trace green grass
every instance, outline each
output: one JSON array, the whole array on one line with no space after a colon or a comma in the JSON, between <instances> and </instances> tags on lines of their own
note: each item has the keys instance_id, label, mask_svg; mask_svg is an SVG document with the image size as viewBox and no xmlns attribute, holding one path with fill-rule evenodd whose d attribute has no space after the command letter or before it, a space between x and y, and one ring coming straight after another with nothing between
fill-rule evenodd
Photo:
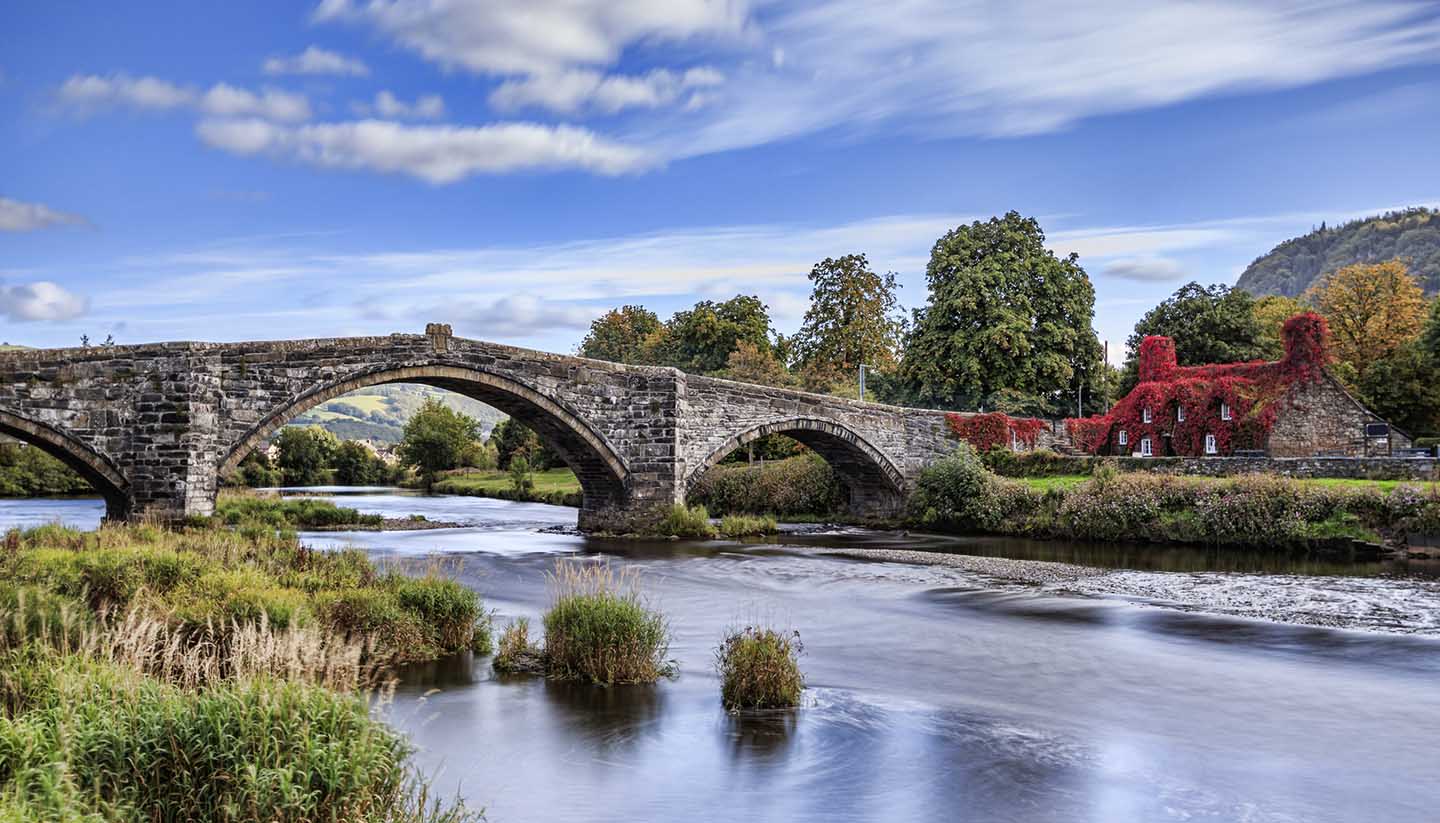
<instances>
[{"instance_id":1,"label":"green grass","mask_svg":"<svg viewBox=\"0 0 1440 823\"><path fill-rule=\"evenodd\" d=\"M475 592L431 569L419 577L377 569L362 551L317 552L300 545L292 534L278 534L272 529L245 530L205 529L175 532L144 525L108 525L89 533L53 526L8 532L0 559L0 581L30 587L81 602L95 612L140 609L174 625L195 628L215 626L222 630L260 623L279 628L304 628L345 637L365 638L376 644L376 654L388 659L425 660L488 644L489 618Z\"/></svg>"},{"instance_id":2,"label":"green grass","mask_svg":"<svg viewBox=\"0 0 1440 823\"><path fill-rule=\"evenodd\" d=\"M544 657L547 674L558 679L587 681L601 684L624 683L651 683L673 672L673 665L666 660L670 636L664 616L649 608L639 589L636 575L613 572L608 565L560 561L551 575L552 605L543 618L545 632Z\"/></svg>"},{"instance_id":3,"label":"green grass","mask_svg":"<svg viewBox=\"0 0 1440 823\"><path fill-rule=\"evenodd\" d=\"M32 645L0 655L0 776L0 819L23 821L60 820L174 821L197 820L274 821L453 821L475 819L461 807L445 808L429 804L424 786L407 764L409 749L402 737L372 717L365 700L317 686L265 677L220 682L189 691L143 675L121 665Z\"/></svg>"},{"instance_id":4,"label":"green grass","mask_svg":"<svg viewBox=\"0 0 1440 823\"><path fill-rule=\"evenodd\" d=\"M1069 489L1091 479L1089 475L1061 475L1059 476L1014 478L1032 488L1042 491L1048 491L1052 489Z\"/></svg>"},{"instance_id":5,"label":"green grass","mask_svg":"<svg viewBox=\"0 0 1440 823\"><path fill-rule=\"evenodd\" d=\"M798 657L804 650L798 632L783 633L770 628L748 627L729 632L715 652L715 665L722 682L722 703L727 710L788 708L798 705L804 686L804 679L798 664Z\"/></svg>"},{"instance_id":6,"label":"green grass","mask_svg":"<svg viewBox=\"0 0 1440 823\"><path fill-rule=\"evenodd\" d=\"M515 499L513 485L509 472L502 470L469 469L445 475L432 486L431 491L435 493ZM533 473L534 487L530 493L523 496L524 500L562 505L579 506L582 490L578 480L570 469L562 467Z\"/></svg>"},{"instance_id":7,"label":"green grass","mask_svg":"<svg viewBox=\"0 0 1440 823\"><path fill-rule=\"evenodd\" d=\"M775 517L771 516L739 515L727 515L721 519L718 530L720 536L733 539L738 538L769 535L777 533L777 522Z\"/></svg>"},{"instance_id":8,"label":"green grass","mask_svg":"<svg viewBox=\"0 0 1440 823\"><path fill-rule=\"evenodd\" d=\"M662 520L655 527L655 533L660 536L678 537L684 539L713 539L718 535L718 531L712 523L706 507L702 506L688 507L682 504L675 504Z\"/></svg>"},{"instance_id":9,"label":"green grass","mask_svg":"<svg viewBox=\"0 0 1440 823\"><path fill-rule=\"evenodd\" d=\"M266 526L284 529L308 529L350 526L379 526L384 518L377 514L362 514L353 508L336 506L333 502L312 498L282 498L277 496L238 492L229 492L219 495L214 517L229 526Z\"/></svg>"}]
</instances>

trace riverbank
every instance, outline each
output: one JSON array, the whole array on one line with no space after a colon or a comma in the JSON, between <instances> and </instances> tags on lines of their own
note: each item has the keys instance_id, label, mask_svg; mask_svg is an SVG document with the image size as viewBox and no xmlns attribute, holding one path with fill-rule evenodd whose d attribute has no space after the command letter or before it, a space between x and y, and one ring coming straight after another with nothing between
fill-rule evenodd
<instances>
[{"instance_id":1,"label":"riverbank","mask_svg":"<svg viewBox=\"0 0 1440 823\"><path fill-rule=\"evenodd\" d=\"M534 486L527 491L516 491L512 477L508 472L496 469L463 469L443 474L430 488L431 493L483 497L524 502L534 502L578 508L581 504L583 495L579 481L569 468L557 468L530 474Z\"/></svg>"}]
</instances>

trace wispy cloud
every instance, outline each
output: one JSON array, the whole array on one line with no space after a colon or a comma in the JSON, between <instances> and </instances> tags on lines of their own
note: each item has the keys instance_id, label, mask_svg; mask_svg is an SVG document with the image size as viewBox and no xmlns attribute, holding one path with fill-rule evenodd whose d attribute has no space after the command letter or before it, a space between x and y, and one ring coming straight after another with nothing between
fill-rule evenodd
<instances>
[{"instance_id":1,"label":"wispy cloud","mask_svg":"<svg viewBox=\"0 0 1440 823\"><path fill-rule=\"evenodd\" d=\"M186 108L216 116L254 116L289 122L307 120L313 115L310 104L305 95L269 88L256 92L220 82L203 91L190 87L180 86L152 76L134 77L121 73L106 75L74 75L59 88L58 97L64 107L79 114L91 114L100 109L118 106L135 110L158 111Z\"/></svg>"},{"instance_id":2,"label":"wispy cloud","mask_svg":"<svg viewBox=\"0 0 1440 823\"><path fill-rule=\"evenodd\" d=\"M1176 261L1161 257L1132 257L1111 261L1104 269L1104 275L1108 277L1141 282L1172 282L1186 277L1184 268Z\"/></svg>"},{"instance_id":3,"label":"wispy cloud","mask_svg":"<svg viewBox=\"0 0 1440 823\"><path fill-rule=\"evenodd\" d=\"M406 103L388 90L380 90L372 102L359 102L352 104L352 110L361 117L377 116L394 119L439 119L445 115L445 106L443 98L436 94L421 95L412 103Z\"/></svg>"},{"instance_id":4,"label":"wispy cloud","mask_svg":"<svg viewBox=\"0 0 1440 823\"><path fill-rule=\"evenodd\" d=\"M0 232L29 232L52 227L67 225L88 225L87 221L81 216L56 210L42 204L26 202L0 197Z\"/></svg>"},{"instance_id":5,"label":"wispy cloud","mask_svg":"<svg viewBox=\"0 0 1440 823\"><path fill-rule=\"evenodd\" d=\"M298 55L287 57L271 57L264 61L262 68L265 73L271 75L282 75L287 74L312 75L368 76L370 72L368 68L361 60L311 45Z\"/></svg>"},{"instance_id":6,"label":"wispy cloud","mask_svg":"<svg viewBox=\"0 0 1440 823\"><path fill-rule=\"evenodd\" d=\"M655 161L640 150L611 141L583 128L522 123L505 123L483 126L418 126L378 120L368 120L289 127L258 119L201 121L196 133L207 145L239 155L271 155L321 167L407 174L434 184L448 184L481 173L502 173L531 169L578 169L615 176L648 168Z\"/></svg>"}]
</instances>

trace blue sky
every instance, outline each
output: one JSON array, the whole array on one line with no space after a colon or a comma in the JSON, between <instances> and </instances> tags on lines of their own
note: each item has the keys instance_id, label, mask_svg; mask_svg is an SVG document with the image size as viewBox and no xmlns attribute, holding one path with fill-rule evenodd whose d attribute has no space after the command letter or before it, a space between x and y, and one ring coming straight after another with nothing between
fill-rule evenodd
<instances>
[{"instance_id":1,"label":"blue sky","mask_svg":"<svg viewBox=\"0 0 1440 823\"><path fill-rule=\"evenodd\" d=\"M32 345L71 345L81 338L235 340L421 331L426 322L450 322L461 335L569 352L593 317L615 304L640 302L665 315L698 299L760 294L782 333L796 330L807 301L809 267L823 257L864 251L877 269L899 272L906 308L924 303L924 265L935 238L954 225L1014 209L1039 218L1057 252L1077 251L1097 288L1097 328L1116 360L1137 317L1185 281L1232 282L1250 260L1312 225L1440 200L1440 4L1407 0L1084 4L918 0L812 3L685 0L327 0L317 3L9 3L0 10L0 339Z\"/></svg>"}]
</instances>

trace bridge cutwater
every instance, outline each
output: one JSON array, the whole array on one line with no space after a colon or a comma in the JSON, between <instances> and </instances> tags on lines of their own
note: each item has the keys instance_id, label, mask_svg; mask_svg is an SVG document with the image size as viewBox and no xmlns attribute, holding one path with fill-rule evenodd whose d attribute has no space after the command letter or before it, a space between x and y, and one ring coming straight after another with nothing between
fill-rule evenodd
<instances>
[{"instance_id":1,"label":"bridge cutwater","mask_svg":"<svg viewBox=\"0 0 1440 823\"><path fill-rule=\"evenodd\" d=\"M0 354L0 432L38 446L76 469L104 495L110 519L175 518L212 512L219 479L291 419L318 404L377 383L418 383L451 390L495 407L537 431L574 470L583 489L581 529L623 531L683 501L689 484L730 452L763 435L780 432L805 444L830 462L848 486L852 514L877 517L896 513L922 467L955 447L942 412L903 408L687 374L672 368L625 365L453 337L447 325L430 324L425 334L239 343L176 342L138 345L13 351Z\"/></svg>"}]
</instances>

